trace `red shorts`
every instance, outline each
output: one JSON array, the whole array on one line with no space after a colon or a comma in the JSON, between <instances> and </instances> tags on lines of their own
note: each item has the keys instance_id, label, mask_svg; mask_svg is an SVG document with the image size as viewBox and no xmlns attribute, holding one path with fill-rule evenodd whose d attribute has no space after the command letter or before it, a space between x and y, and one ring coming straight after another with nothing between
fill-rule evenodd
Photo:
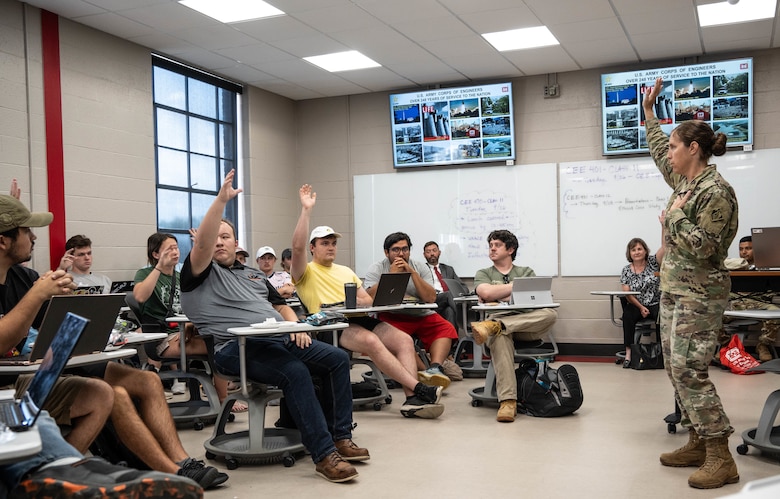
<instances>
[{"instance_id":1,"label":"red shorts","mask_svg":"<svg viewBox=\"0 0 780 499\"><path fill-rule=\"evenodd\" d=\"M403 331L420 339L425 349L429 350L432 343L436 340L442 338L458 339L458 334L452 324L445 319L440 314L436 313L425 316L414 316L402 314L384 313L379 313L379 319Z\"/></svg>"}]
</instances>

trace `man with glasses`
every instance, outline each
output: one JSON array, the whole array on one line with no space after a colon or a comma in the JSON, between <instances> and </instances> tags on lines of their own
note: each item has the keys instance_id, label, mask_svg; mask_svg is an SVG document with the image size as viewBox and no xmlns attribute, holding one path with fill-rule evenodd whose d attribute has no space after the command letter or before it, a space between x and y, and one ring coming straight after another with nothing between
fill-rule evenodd
<instances>
[{"instance_id":1,"label":"man with glasses","mask_svg":"<svg viewBox=\"0 0 780 499\"><path fill-rule=\"evenodd\" d=\"M557 318L556 310L547 308L523 311L523 310L491 314L486 321L471 323L473 337L477 344L485 343L490 350L496 377L496 390L500 405L497 415L497 422L513 422L516 415L517 387L514 363L514 339L527 341L541 338L553 325ZM474 283L476 292L481 302L508 302L511 294L514 278L536 276L531 268L518 266L513 264L519 245L516 235L506 230L495 230L489 234L487 240L489 244L489 257L494 265L476 272Z\"/></svg>"},{"instance_id":2,"label":"man with glasses","mask_svg":"<svg viewBox=\"0 0 780 499\"><path fill-rule=\"evenodd\" d=\"M450 380L444 373L442 366L450 352L453 340L459 338L453 325L432 309L406 310L399 312L384 312L379 314L379 319L419 339L431 358L431 365L428 369L418 372L418 378L421 382L446 388L450 384ZM366 273L364 284L369 295L375 296L382 273L410 273L411 276L406 289L406 295L426 303L436 303L436 292L431 283L433 278L430 270L425 263L410 259L411 243L410 236L402 232L396 232L387 236L384 241L385 258L372 265Z\"/></svg>"}]
</instances>

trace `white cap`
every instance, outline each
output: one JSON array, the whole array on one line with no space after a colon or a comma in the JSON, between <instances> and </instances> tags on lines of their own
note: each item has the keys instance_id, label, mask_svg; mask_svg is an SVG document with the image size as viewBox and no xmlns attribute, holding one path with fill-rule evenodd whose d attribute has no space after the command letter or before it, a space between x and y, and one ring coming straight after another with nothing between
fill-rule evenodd
<instances>
[{"instance_id":1,"label":"white cap","mask_svg":"<svg viewBox=\"0 0 780 499\"><path fill-rule=\"evenodd\" d=\"M264 246L259 248L256 255L256 259L266 254L270 254L274 256L276 259L276 255L275 252L273 248L269 246Z\"/></svg>"},{"instance_id":2,"label":"white cap","mask_svg":"<svg viewBox=\"0 0 780 499\"><path fill-rule=\"evenodd\" d=\"M310 242L312 242L318 238L322 238L330 236L335 236L337 239L343 236L339 233L335 232L331 227L327 226L318 226L313 229L310 235Z\"/></svg>"}]
</instances>

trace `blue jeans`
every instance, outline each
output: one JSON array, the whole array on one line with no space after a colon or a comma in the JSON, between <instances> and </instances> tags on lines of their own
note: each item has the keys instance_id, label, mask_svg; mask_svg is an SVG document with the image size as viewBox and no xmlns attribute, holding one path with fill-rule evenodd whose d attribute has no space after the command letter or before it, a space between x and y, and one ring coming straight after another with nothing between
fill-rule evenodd
<instances>
[{"instance_id":1,"label":"blue jeans","mask_svg":"<svg viewBox=\"0 0 780 499\"><path fill-rule=\"evenodd\" d=\"M340 349L316 340L307 348L302 349L290 341L289 336L268 338L252 337L246 339L246 360L247 378L252 381L276 386L283 391L291 416L301 433L302 442L309 451L315 464L335 450L334 441L351 437L352 423L352 397L349 373L350 363L348 355ZM233 375L239 375L239 349L237 340L230 340L215 353L215 361L220 371ZM322 404L318 401L312 379L314 375L323 381Z\"/></svg>"},{"instance_id":2,"label":"blue jeans","mask_svg":"<svg viewBox=\"0 0 780 499\"><path fill-rule=\"evenodd\" d=\"M3 487L11 490L16 487L25 475L41 466L63 458L72 457L83 459L83 455L64 440L59 428L47 412L43 411L38 418L35 425L38 430L42 444L42 450L35 455L16 463L0 466L0 497L6 497L6 492Z\"/></svg>"}]
</instances>

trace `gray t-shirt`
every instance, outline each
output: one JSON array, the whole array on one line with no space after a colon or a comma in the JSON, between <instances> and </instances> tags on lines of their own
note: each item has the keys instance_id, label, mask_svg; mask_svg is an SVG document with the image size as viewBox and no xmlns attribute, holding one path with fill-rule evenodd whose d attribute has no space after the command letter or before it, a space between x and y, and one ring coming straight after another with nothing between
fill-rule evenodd
<instances>
[{"instance_id":1,"label":"gray t-shirt","mask_svg":"<svg viewBox=\"0 0 780 499\"><path fill-rule=\"evenodd\" d=\"M192 273L189 255L185 260L180 276L181 290L181 303L183 312L196 327L201 335L214 335L216 346L235 338L226 329L234 327L244 327L273 318L279 321L283 320L282 316L273 308L273 304L284 305L285 301L267 280L261 271L243 265L236 261L229 269L214 262L195 278Z\"/></svg>"},{"instance_id":2,"label":"gray t-shirt","mask_svg":"<svg viewBox=\"0 0 780 499\"><path fill-rule=\"evenodd\" d=\"M371 265L367 272L363 282L364 288L368 289L378 284L381 274L386 273L390 273L390 263L389 259L385 258ZM426 282L431 283L433 278L429 267L424 263L410 259L408 263L420 276ZM420 310L397 312L396 313L409 315L422 316L426 316L436 313L436 310ZM420 299L413 281L410 277L405 294Z\"/></svg>"}]
</instances>

